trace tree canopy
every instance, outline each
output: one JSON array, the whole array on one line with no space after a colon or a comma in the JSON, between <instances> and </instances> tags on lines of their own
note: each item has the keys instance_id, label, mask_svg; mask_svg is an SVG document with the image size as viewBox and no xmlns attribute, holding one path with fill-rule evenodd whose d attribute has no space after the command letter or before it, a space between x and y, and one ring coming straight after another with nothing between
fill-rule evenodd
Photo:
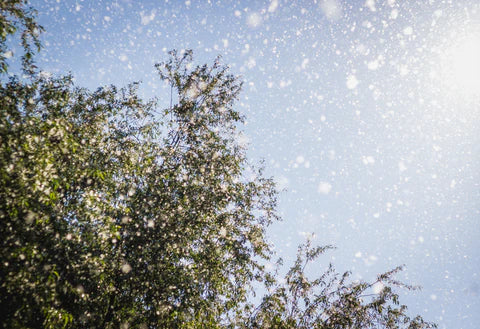
<instances>
[{"instance_id":1,"label":"tree canopy","mask_svg":"<svg viewBox=\"0 0 480 329\"><path fill-rule=\"evenodd\" d=\"M329 248L314 248L307 244L299 248L298 258L283 281L265 270L264 264L274 256L266 237L266 227L279 218L276 212L277 192L272 179L265 177L262 166L252 166L247 159L245 147L238 142L238 133L244 117L233 107L242 85L218 59L211 65L194 66L192 51L171 52L168 60L155 66L161 79L171 86L173 96L171 105L161 110L155 100L144 101L138 95L136 82L122 88L106 86L93 91L76 86L71 76L47 77L38 73L33 63L33 46L40 47L38 33L43 29L35 23L35 13L25 1L6 1L0 5L0 49L3 53L0 86L0 314L3 328L379 328L432 328L420 317L410 319L393 288L402 285L393 279L399 268L381 275L372 283L349 281L349 272L339 276L331 266L319 279L308 280L304 267ZM27 79L11 73L6 60L10 50L7 38L19 30L24 53L22 63ZM249 298L257 281L265 284L265 296L257 306ZM382 284L382 289L373 295L369 293L374 283Z\"/></svg>"}]
</instances>

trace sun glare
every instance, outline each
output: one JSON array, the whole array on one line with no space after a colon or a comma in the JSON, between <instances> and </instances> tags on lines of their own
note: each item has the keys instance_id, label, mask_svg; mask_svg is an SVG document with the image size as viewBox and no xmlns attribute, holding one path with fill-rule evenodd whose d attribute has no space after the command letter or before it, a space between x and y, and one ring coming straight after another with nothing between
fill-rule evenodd
<instances>
[{"instance_id":1,"label":"sun glare","mask_svg":"<svg viewBox=\"0 0 480 329\"><path fill-rule=\"evenodd\" d=\"M464 87L472 92L476 92L480 90L480 36L474 36L465 40L453 51L452 58L453 71L454 79L460 87Z\"/></svg>"},{"instance_id":2,"label":"sun glare","mask_svg":"<svg viewBox=\"0 0 480 329\"><path fill-rule=\"evenodd\" d=\"M455 42L445 51L443 64L444 76L448 85L455 93L459 93L465 95L476 96L480 95L480 34L475 35L470 35L460 39Z\"/></svg>"}]
</instances>

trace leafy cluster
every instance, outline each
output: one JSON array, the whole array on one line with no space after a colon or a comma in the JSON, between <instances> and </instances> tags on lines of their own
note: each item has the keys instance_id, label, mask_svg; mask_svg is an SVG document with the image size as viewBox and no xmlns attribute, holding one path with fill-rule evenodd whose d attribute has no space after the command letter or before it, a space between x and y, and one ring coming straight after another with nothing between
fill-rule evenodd
<instances>
[{"instance_id":1,"label":"leafy cluster","mask_svg":"<svg viewBox=\"0 0 480 329\"><path fill-rule=\"evenodd\" d=\"M32 326L36 323L52 324L58 319L77 319L84 326L108 327L124 323L214 323L239 302L244 301L248 285L261 268L252 256L267 257L269 250L264 238L266 225L275 218L275 191L271 180L263 178L260 172L246 178L244 174L246 163L244 149L235 143L235 123L242 119L231 107L239 89L239 82L218 65L199 67L175 77L168 65L188 60L186 53L182 58L173 57L161 73L171 78L180 97L179 104L158 113L153 102L144 102L137 97L135 85L118 90L114 87L101 88L93 92L74 87L69 77L54 79L36 78L33 83L24 84L13 78L1 88L1 106L4 110L0 120L0 199L2 278L1 309L7 312L3 318L20 321ZM203 85L197 95L187 97L188 89L200 81Z\"/></svg>"},{"instance_id":2,"label":"leafy cluster","mask_svg":"<svg viewBox=\"0 0 480 329\"><path fill-rule=\"evenodd\" d=\"M213 65L194 66L191 52L172 52L168 61L156 66L161 79L170 85L174 98L168 108L160 111L156 102L140 100L135 83L124 88L102 87L92 91L75 86L70 76L49 78L37 73L33 65L31 43L39 47L37 33L42 29L34 22L34 11L26 7L25 1L5 1L0 4L0 49L4 54L9 51L7 37L20 28L25 52L23 66L29 80L10 74L3 56L0 84L0 272L0 320L3 328L374 328L431 328L421 318L409 319L389 284L398 285L391 278L397 270L379 276L378 281L386 284L381 293L369 299L363 295L371 286L365 283L347 283L347 275L338 277L332 267L317 280L309 281L304 274L305 264L314 260L324 249L306 247L299 250L299 258L286 277L285 284L266 272L263 265L273 255L265 236L266 227L278 218L275 210L277 193L272 180L264 177L262 169L249 166L244 146L238 143L238 126L244 118L232 107L241 87L241 82L216 60ZM264 282L267 293L257 308L248 301L254 282Z\"/></svg>"},{"instance_id":3,"label":"leafy cluster","mask_svg":"<svg viewBox=\"0 0 480 329\"><path fill-rule=\"evenodd\" d=\"M7 42L9 37L13 37L16 33L20 31L20 42L24 52L22 58L23 67L27 72L32 73L34 68L33 59L35 52L39 51L41 46L39 39L39 34L44 30L35 20L36 11L27 5L28 0L2 0L0 3L0 74L5 74L8 70L8 66L7 59L14 55L13 51L7 47Z\"/></svg>"},{"instance_id":4,"label":"leafy cluster","mask_svg":"<svg viewBox=\"0 0 480 329\"><path fill-rule=\"evenodd\" d=\"M288 328L309 329L384 328L406 328L411 329L436 328L435 324L426 322L419 315L412 319L406 314L407 306L399 304L399 297L393 288L400 287L409 290L414 290L419 288L396 281L394 277L402 268L398 267L388 272L378 275L374 282L354 281L349 280L350 272L338 274L331 263L328 268L323 274L314 280L310 280L305 273L307 265L315 261L319 256L332 247L311 247L310 242L299 246L296 260L282 281L272 277L267 277L266 284L269 292L258 306L251 311L247 323L240 328Z\"/></svg>"}]
</instances>

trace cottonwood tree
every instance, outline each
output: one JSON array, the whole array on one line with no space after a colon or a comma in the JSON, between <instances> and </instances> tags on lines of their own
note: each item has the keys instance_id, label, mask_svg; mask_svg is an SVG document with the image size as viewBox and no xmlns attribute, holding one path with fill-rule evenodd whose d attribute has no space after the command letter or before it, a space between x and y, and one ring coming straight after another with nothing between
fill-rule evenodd
<instances>
[{"instance_id":1,"label":"cottonwood tree","mask_svg":"<svg viewBox=\"0 0 480 329\"><path fill-rule=\"evenodd\" d=\"M408 317L407 306L399 303L399 295L395 292L395 288L402 288L406 290L415 290L419 288L397 281L394 277L403 267L398 267L390 271L380 274L374 282L354 281L350 279L351 272L346 272L342 274L335 271L334 267L331 263L324 273L317 278L311 279L306 275L306 267L313 262L326 251L333 248L331 246L313 247L308 240L304 245L299 246L296 261L281 281L275 276L267 275L265 282L268 292L257 306L249 305L247 320L238 328L246 328L309 329L313 328L324 329L347 329L352 328L372 329L376 328L395 329L402 328L415 329L436 328L435 324L424 321L422 316Z\"/></svg>"},{"instance_id":2,"label":"cottonwood tree","mask_svg":"<svg viewBox=\"0 0 480 329\"><path fill-rule=\"evenodd\" d=\"M372 299L363 296L370 286L365 283L348 283L346 274L339 279L332 269L314 282L305 278L303 261L312 262L324 249L300 248L299 258L286 277L286 286L264 270L264 265L273 255L265 235L266 226L278 219L275 209L277 193L272 180L264 177L262 169L251 166L246 159L245 147L238 142L238 129L244 118L233 107L242 85L217 59L212 65L194 66L191 51L178 53L174 51L166 62L156 66L160 78L171 86L171 105L160 111L157 102L140 100L135 83L123 88L101 87L94 91L75 86L70 76L49 78L37 73L31 54L23 60L24 76L11 75L6 64L0 74L0 315L3 328L358 328L430 328L421 318L408 319L403 306L395 307L398 297L392 290L394 270L379 277L386 287ZM15 28L25 31L25 54L32 53L31 42L37 46L39 28L32 13L21 0L0 5L2 35L15 33ZM258 307L250 304L248 297L257 281L265 283L267 293ZM0 48L4 53L9 51L5 38L0 38Z\"/></svg>"},{"instance_id":3,"label":"cottonwood tree","mask_svg":"<svg viewBox=\"0 0 480 329\"><path fill-rule=\"evenodd\" d=\"M240 83L216 62L212 67L203 66L187 71L185 67L190 60L190 52L180 58L175 56L160 70L161 77L171 82L178 95L178 103L159 113L153 103L143 102L137 97L134 84L118 91L115 87L101 88L93 92L73 86L70 77L56 79L36 78L30 85L13 78L1 87L1 106L4 110L0 119L1 153L1 181L0 198L2 271L1 309L10 326L23 323L29 326L71 323L81 326L116 327L123 323L134 325L160 323L171 326L216 324L245 298L250 281L261 273L261 267L256 258L266 258L270 252L264 234L266 225L275 218L276 195L272 181L263 177L260 171L248 176L244 148L236 143L236 125L242 118L231 106L240 88Z\"/></svg>"},{"instance_id":4,"label":"cottonwood tree","mask_svg":"<svg viewBox=\"0 0 480 329\"><path fill-rule=\"evenodd\" d=\"M39 51L41 46L39 39L39 35L44 29L35 21L36 12L33 8L29 7L26 0L8 0L4 1L0 1L0 73L5 74L8 70L8 59L14 56L14 52L8 48L7 43L8 38L18 36L23 53L21 60L23 67L28 73L32 73L35 68L33 61L35 53Z\"/></svg>"}]
</instances>

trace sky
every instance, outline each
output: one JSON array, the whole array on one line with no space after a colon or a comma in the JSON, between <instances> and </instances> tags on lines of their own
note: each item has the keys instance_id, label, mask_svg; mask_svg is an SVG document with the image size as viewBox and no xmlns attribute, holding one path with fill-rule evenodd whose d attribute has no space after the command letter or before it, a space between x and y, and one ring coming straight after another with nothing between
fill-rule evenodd
<instances>
[{"instance_id":1,"label":"sky","mask_svg":"<svg viewBox=\"0 0 480 329\"><path fill-rule=\"evenodd\" d=\"M241 142L249 145L248 157L255 164L265 159L267 175L272 175L281 190L278 207L284 220L271 226L268 233L276 252L288 264L293 261L298 245L310 236L317 245L334 244L336 248L310 267L310 273L319 274L331 260L340 271L352 270L354 279L373 280L377 274L403 264L407 267L398 278L424 288L416 292L401 291L401 300L408 305L411 315L419 314L439 324L439 328L476 329L480 320L480 222L480 3L476 0L441 1L437 0L408 1L392 0L219 1L131 0L101 1L31 0L46 31L42 37L44 48L37 61L40 68L53 74L72 73L78 85L93 88L108 84L122 86L134 81L142 81L141 93L147 98L157 96L166 103L170 92L157 76L153 65L166 59L170 49L193 49L196 63L211 63L217 55L244 81L244 89L235 107L247 118Z\"/></svg>"}]
</instances>

